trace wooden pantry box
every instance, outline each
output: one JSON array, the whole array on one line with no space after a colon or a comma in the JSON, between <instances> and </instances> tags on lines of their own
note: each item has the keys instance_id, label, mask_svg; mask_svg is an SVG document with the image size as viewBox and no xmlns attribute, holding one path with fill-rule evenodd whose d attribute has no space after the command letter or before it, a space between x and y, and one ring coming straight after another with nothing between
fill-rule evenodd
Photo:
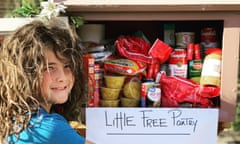
<instances>
[{"instance_id":1,"label":"wooden pantry box","mask_svg":"<svg viewBox=\"0 0 240 144\"><path fill-rule=\"evenodd\" d=\"M140 0L120 1L104 0L86 1L70 0L55 0L55 2L63 2L67 7L67 11L70 15L81 16L88 22L101 23L113 23L105 27L111 29L113 32L122 29L128 25L121 25L124 23L132 24L130 23L135 22L151 27L151 25L157 22L167 22L171 21L187 23L190 21L207 23L218 22L222 23L221 44L223 52L222 59L221 82L220 110L219 121L222 122L230 122L235 120L237 93L238 72L240 39L240 1L236 0L222 0L218 1L198 0L193 1L189 0L171 0L167 2L163 0L157 0L159 1L151 0L146 1ZM185 25L187 26L194 27L194 25Z\"/></svg>"}]
</instances>

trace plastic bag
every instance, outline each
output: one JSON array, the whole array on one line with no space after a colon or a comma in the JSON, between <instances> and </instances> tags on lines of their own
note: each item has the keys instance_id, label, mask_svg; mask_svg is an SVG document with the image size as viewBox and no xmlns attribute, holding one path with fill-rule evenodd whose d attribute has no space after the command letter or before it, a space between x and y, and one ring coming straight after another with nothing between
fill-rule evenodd
<instances>
[{"instance_id":1,"label":"plastic bag","mask_svg":"<svg viewBox=\"0 0 240 144\"><path fill-rule=\"evenodd\" d=\"M186 102L199 105L201 107L212 107L213 105L211 99L220 95L220 89L219 87L207 86L202 86L196 83L195 82L185 78L172 76L167 76L165 72L161 72L160 82L162 93L162 104L160 104L164 107L177 107L182 103Z\"/></svg>"},{"instance_id":2,"label":"plastic bag","mask_svg":"<svg viewBox=\"0 0 240 144\"><path fill-rule=\"evenodd\" d=\"M158 39L156 40L152 46L147 42L143 39L139 37L133 37L127 36L125 37L119 37L115 42L118 53L122 56L129 59L138 61L143 62L148 64L152 64L159 63L159 64L163 63L168 59L170 54L172 50L172 48L163 42Z\"/></svg>"}]
</instances>

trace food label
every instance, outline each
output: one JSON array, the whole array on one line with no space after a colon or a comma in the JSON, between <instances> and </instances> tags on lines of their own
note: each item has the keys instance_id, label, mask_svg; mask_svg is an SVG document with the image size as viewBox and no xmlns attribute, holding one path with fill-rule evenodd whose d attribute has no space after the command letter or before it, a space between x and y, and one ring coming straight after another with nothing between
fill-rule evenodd
<instances>
[{"instance_id":1,"label":"food label","mask_svg":"<svg viewBox=\"0 0 240 144\"><path fill-rule=\"evenodd\" d=\"M189 62L189 78L196 77L200 77L201 76L202 66L202 60L193 60Z\"/></svg>"},{"instance_id":2,"label":"food label","mask_svg":"<svg viewBox=\"0 0 240 144\"><path fill-rule=\"evenodd\" d=\"M176 33L176 44L177 46L182 48L186 48L188 43L194 43L195 39L195 34L192 32L178 32L180 33Z\"/></svg>"},{"instance_id":3,"label":"food label","mask_svg":"<svg viewBox=\"0 0 240 144\"><path fill-rule=\"evenodd\" d=\"M202 74L200 75L205 76L209 76L220 77L221 65L221 61L216 59L208 59L204 61L203 69L202 70Z\"/></svg>"},{"instance_id":4,"label":"food label","mask_svg":"<svg viewBox=\"0 0 240 144\"><path fill-rule=\"evenodd\" d=\"M164 42L168 44L173 47L175 46L175 34L174 36L175 30L175 25L173 24L164 24Z\"/></svg>"},{"instance_id":5,"label":"food label","mask_svg":"<svg viewBox=\"0 0 240 144\"><path fill-rule=\"evenodd\" d=\"M160 88L152 87L150 88L149 88L147 96L147 98L151 101L155 102L160 100L161 94L161 89Z\"/></svg>"},{"instance_id":6,"label":"food label","mask_svg":"<svg viewBox=\"0 0 240 144\"><path fill-rule=\"evenodd\" d=\"M201 30L201 41L204 42L208 42L206 43L212 42L216 42L216 30L213 28L205 28Z\"/></svg>"},{"instance_id":7,"label":"food label","mask_svg":"<svg viewBox=\"0 0 240 144\"><path fill-rule=\"evenodd\" d=\"M161 92L160 85L153 82L145 82L141 84L141 107L159 107L160 105Z\"/></svg>"},{"instance_id":8,"label":"food label","mask_svg":"<svg viewBox=\"0 0 240 144\"><path fill-rule=\"evenodd\" d=\"M172 53L170 57L169 64L169 65L170 76L178 76L186 78L187 76L187 67L188 67L187 63L186 50L184 49L175 49Z\"/></svg>"},{"instance_id":9,"label":"food label","mask_svg":"<svg viewBox=\"0 0 240 144\"><path fill-rule=\"evenodd\" d=\"M144 71L146 67L146 64L141 62L128 59L111 59L113 60L108 60L104 62L104 69L107 71L123 75L135 75L139 73L140 72Z\"/></svg>"}]
</instances>

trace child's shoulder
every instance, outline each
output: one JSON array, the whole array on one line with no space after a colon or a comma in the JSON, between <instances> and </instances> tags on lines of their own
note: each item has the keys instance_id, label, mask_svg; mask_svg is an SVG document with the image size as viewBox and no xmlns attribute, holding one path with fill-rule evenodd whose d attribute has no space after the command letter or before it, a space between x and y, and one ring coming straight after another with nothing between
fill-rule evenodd
<instances>
[{"instance_id":1,"label":"child's shoulder","mask_svg":"<svg viewBox=\"0 0 240 144\"><path fill-rule=\"evenodd\" d=\"M41 123L41 125L46 124L44 123L48 124L48 126L52 124L53 125L65 125L67 124L68 126L68 123L66 119L64 117L57 113L49 113L45 110L42 108L40 108L36 114L36 115L33 116L31 120L31 122L36 123Z\"/></svg>"}]
</instances>

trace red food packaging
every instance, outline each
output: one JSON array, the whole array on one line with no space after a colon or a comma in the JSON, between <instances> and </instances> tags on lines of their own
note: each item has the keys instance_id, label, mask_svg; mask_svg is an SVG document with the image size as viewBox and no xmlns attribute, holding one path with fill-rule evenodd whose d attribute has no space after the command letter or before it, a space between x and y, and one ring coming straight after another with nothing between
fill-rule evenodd
<instances>
[{"instance_id":1,"label":"red food packaging","mask_svg":"<svg viewBox=\"0 0 240 144\"><path fill-rule=\"evenodd\" d=\"M194 104L198 104L201 107L212 107L213 105L211 100L209 99L216 97L220 95L220 89L219 87L207 86L201 86L193 81L190 80L182 77L168 76L167 76L165 72L161 72L160 82L162 93L162 104L160 104L164 107L177 107L182 103L186 102Z\"/></svg>"},{"instance_id":2,"label":"red food packaging","mask_svg":"<svg viewBox=\"0 0 240 144\"><path fill-rule=\"evenodd\" d=\"M97 107L99 106L100 96L100 88L101 84L102 74L100 67L100 64L94 64L94 77L95 81L94 90L94 101L93 99L94 103L94 106Z\"/></svg>"},{"instance_id":3,"label":"red food packaging","mask_svg":"<svg viewBox=\"0 0 240 144\"><path fill-rule=\"evenodd\" d=\"M146 63L148 64L163 63L168 59L170 54L171 54L172 49L170 46L158 39L157 38L152 46L142 38L128 37L119 37L115 42L117 50L120 56L133 60Z\"/></svg>"},{"instance_id":4,"label":"red food packaging","mask_svg":"<svg viewBox=\"0 0 240 144\"><path fill-rule=\"evenodd\" d=\"M146 68L147 67L146 64L139 61L136 61L128 59L119 58L117 59L111 59L104 62L104 67L105 71L106 71L121 75L127 75L132 76L140 73L144 71Z\"/></svg>"},{"instance_id":5,"label":"red food packaging","mask_svg":"<svg viewBox=\"0 0 240 144\"><path fill-rule=\"evenodd\" d=\"M150 79L156 79L157 74L159 71L160 67L161 66L157 63L153 64L149 64L148 67L147 72L148 70L147 75L147 77L145 78Z\"/></svg>"},{"instance_id":6,"label":"red food packaging","mask_svg":"<svg viewBox=\"0 0 240 144\"><path fill-rule=\"evenodd\" d=\"M157 59L160 64L161 64L167 61L168 60L171 53L173 49L167 44L162 41L158 39L157 38L149 51L149 55L150 55L155 59Z\"/></svg>"},{"instance_id":7,"label":"red food packaging","mask_svg":"<svg viewBox=\"0 0 240 144\"><path fill-rule=\"evenodd\" d=\"M195 44L194 47L194 52L195 60L200 60L201 59L200 50L201 52L200 44Z\"/></svg>"},{"instance_id":8,"label":"red food packaging","mask_svg":"<svg viewBox=\"0 0 240 144\"><path fill-rule=\"evenodd\" d=\"M150 44L143 39L139 37L133 37L127 36L125 37L119 37L115 42L117 50L120 56L122 56L131 60L133 60L150 64L153 63L154 63L158 60L152 58L152 57L147 54L151 46L150 45Z\"/></svg>"},{"instance_id":9,"label":"red food packaging","mask_svg":"<svg viewBox=\"0 0 240 144\"><path fill-rule=\"evenodd\" d=\"M88 107L94 107L95 103L94 102L94 96L95 86L95 82L94 67L95 61L94 57L90 54L87 54L83 55L83 57L84 69L87 75L88 79L88 85L87 83L88 87Z\"/></svg>"},{"instance_id":10,"label":"red food packaging","mask_svg":"<svg viewBox=\"0 0 240 144\"><path fill-rule=\"evenodd\" d=\"M188 61L193 60L194 44L195 43L190 43L188 44L187 45L187 59Z\"/></svg>"}]
</instances>

